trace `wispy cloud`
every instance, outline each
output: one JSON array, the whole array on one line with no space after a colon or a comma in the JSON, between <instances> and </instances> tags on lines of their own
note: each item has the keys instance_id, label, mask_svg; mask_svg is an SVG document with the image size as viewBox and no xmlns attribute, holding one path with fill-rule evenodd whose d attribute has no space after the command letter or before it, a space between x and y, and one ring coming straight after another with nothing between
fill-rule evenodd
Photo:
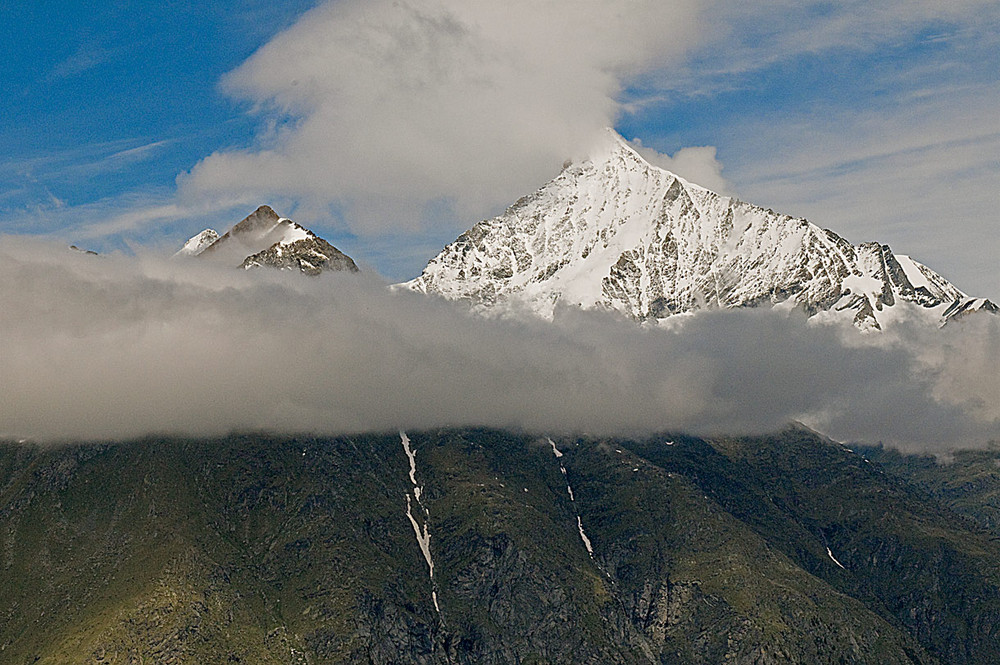
<instances>
[{"instance_id":1,"label":"wispy cloud","mask_svg":"<svg viewBox=\"0 0 1000 665\"><path fill-rule=\"evenodd\" d=\"M133 229L138 225L111 224L109 218L142 218L144 208L174 205L178 210L182 207L171 201L164 204L165 199L174 197L172 193L137 190L94 201L69 203L65 195L59 196L60 190L71 189L76 182L107 177L156 158L172 144L174 140L161 140L142 143L134 139L82 145L63 150L50 151L32 156L0 161L0 228L7 232L28 232L45 233L56 231L69 236L79 231L81 226L90 229L87 237L97 237L92 232L104 227L110 233Z\"/></svg>"},{"instance_id":2,"label":"wispy cloud","mask_svg":"<svg viewBox=\"0 0 1000 665\"><path fill-rule=\"evenodd\" d=\"M105 163L112 163L122 161L132 162L141 161L155 157L156 151L173 143L173 140L160 140L129 148L119 151L107 156L103 161Z\"/></svg>"},{"instance_id":3,"label":"wispy cloud","mask_svg":"<svg viewBox=\"0 0 1000 665\"><path fill-rule=\"evenodd\" d=\"M175 203L160 204L130 209L126 212L119 213L108 219L86 224L77 230L75 235L84 239L99 238L115 234L121 234L128 231L133 231L138 227L147 225L153 222L163 222L173 220L191 215L191 211Z\"/></svg>"},{"instance_id":4,"label":"wispy cloud","mask_svg":"<svg viewBox=\"0 0 1000 665\"><path fill-rule=\"evenodd\" d=\"M160 151L172 144L174 140L162 140L143 142L132 138L114 141L78 145L65 149L47 151L27 157L0 159L0 187L9 191L12 184L18 181L37 182L53 182L75 180L108 174L147 160L155 159Z\"/></svg>"},{"instance_id":5,"label":"wispy cloud","mask_svg":"<svg viewBox=\"0 0 1000 665\"><path fill-rule=\"evenodd\" d=\"M116 56L115 50L103 46L93 41L89 41L84 43L70 56L55 65L50 72L49 76L53 79L65 79L81 74L97 67L109 61Z\"/></svg>"},{"instance_id":6,"label":"wispy cloud","mask_svg":"<svg viewBox=\"0 0 1000 665\"><path fill-rule=\"evenodd\" d=\"M178 202L174 196L162 195L137 196L94 203L88 213L79 215L80 223L71 227L72 237L88 240L119 236L149 235L151 229L169 227L173 222L199 220L217 227L223 232L251 211L246 202L238 199L217 199L190 203ZM102 214L96 214L99 206L105 210Z\"/></svg>"},{"instance_id":7,"label":"wispy cloud","mask_svg":"<svg viewBox=\"0 0 1000 665\"><path fill-rule=\"evenodd\" d=\"M687 70L687 75L702 78L705 85L717 84L721 77L739 76L808 54L828 56L833 53L848 51L867 53L896 48L916 42L939 43L951 41L996 43L998 39L996 28L1000 23L1000 11L992 0L973 0L943 3L932 0L880 0L872 2L854 0L832 3L822 0L780 0L752 5L736 0L721 0L710 4L714 20L711 28L702 35L702 49L695 51L694 68ZM692 81L678 78L676 68L660 79L664 87L690 87Z\"/></svg>"},{"instance_id":8,"label":"wispy cloud","mask_svg":"<svg viewBox=\"0 0 1000 665\"><path fill-rule=\"evenodd\" d=\"M942 140L921 136L925 140L917 145L892 146L867 144L860 153L849 154L845 160L845 153L820 155L814 160L807 161L800 155L787 166L802 168L767 174L766 181L773 184L786 182L796 186L817 179L827 179L866 170L884 170L897 167L908 162L944 174L954 170L974 169L988 165L988 157L977 153L975 149L982 146L992 146L1000 143L1000 131ZM944 163L938 158L947 152L964 158L955 164ZM762 181L747 181L751 185L759 185Z\"/></svg>"}]
</instances>

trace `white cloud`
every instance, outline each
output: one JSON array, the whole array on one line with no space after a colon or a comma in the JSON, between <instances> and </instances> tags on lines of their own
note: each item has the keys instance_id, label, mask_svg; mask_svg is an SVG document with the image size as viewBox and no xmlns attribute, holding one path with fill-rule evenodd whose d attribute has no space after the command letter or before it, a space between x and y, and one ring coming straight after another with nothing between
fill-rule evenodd
<instances>
[{"instance_id":1,"label":"white cloud","mask_svg":"<svg viewBox=\"0 0 1000 665\"><path fill-rule=\"evenodd\" d=\"M48 243L0 237L0 310L19 314L0 318L0 436L48 439L120 438L158 432L216 434L236 429L336 432L467 425L524 427L536 431L610 434L671 430L742 433L771 430L797 418L835 437L902 444L932 449L981 444L1000 435L1000 416L994 399L1000 392L1000 317L986 316L937 329L901 329L899 336L862 336L850 328L846 344L839 329L808 324L803 316L751 310L703 313L670 330L640 326L604 313L563 310L554 322L485 320L454 304L408 292L395 293L361 275L328 275L315 279L274 271L247 272L155 257L85 256Z\"/></svg>"},{"instance_id":2,"label":"white cloud","mask_svg":"<svg viewBox=\"0 0 1000 665\"><path fill-rule=\"evenodd\" d=\"M107 48L92 40L88 40L79 46L73 54L53 67L49 75L50 79L58 79L69 78L103 65L118 55L114 49Z\"/></svg>"},{"instance_id":3,"label":"white cloud","mask_svg":"<svg viewBox=\"0 0 1000 665\"><path fill-rule=\"evenodd\" d=\"M163 204L130 209L124 212L120 212L109 218L87 224L80 229L77 235L82 238L87 239L98 238L113 234L118 234L130 231L153 222L162 222L190 215L189 211L174 203Z\"/></svg>"},{"instance_id":4,"label":"white cloud","mask_svg":"<svg viewBox=\"0 0 1000 665\"><path fill-rule=\"evenodd\" d=\"M723 166L716 156L718 150L713 146L702 146L681 148L672 156L660 153L654 149L644 146L639 138L630 141L633 148L649 163L672 172L693 183L724 195L734 195L732 186L722 174Z\"/></svg>"},{"instance_id":5,"label":"white cloud","mask_svg":"<svg viewBox=\"0 0 1000 665\"><path fill-rule=\"evenodd\" d=\"M272 193L293 196L310 205L347 204L354 231L371 232L416 225L427 202L450 199L461 217L474 220L510 202L557 174L563 161L591 143L596 132L613 123L620 109L618 98L624 79L635 73L680 57L698 33L698 1L614 0L515 0L499 3L482 0L344 0L322 4L270 42L224 80L227 93L254 102L265 126L254 148L211 154L180 180L182 193L188 197L226 195L257 200Z\"/></svg>"}]
</instances>

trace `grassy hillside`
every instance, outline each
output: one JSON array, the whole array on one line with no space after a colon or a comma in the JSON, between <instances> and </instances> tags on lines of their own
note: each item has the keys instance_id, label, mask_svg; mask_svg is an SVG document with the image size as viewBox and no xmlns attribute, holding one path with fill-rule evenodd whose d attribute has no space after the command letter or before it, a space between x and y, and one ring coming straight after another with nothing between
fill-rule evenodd
<instances>
[{"instance_id":1,"label":"grassy hillside","mask_svg":"<svg viewBox=\"0 0 1000 665\"><path fill-rule=\"evenodd\" d=\"M644 440L556 439L560 458L544 436L471 429L410 433L419 498L410 477L410 464L398 434L335 437L244 435L207 440L161 439L45 448L0 444L0 663L582 663L878 663L991 662L999 649L1000 548L986 531L928 491L837 445L798 429L767 437L712 440L668 436ZM419 546L413 523L429 533L434 578Z\"/></svg>"}]
</instances>

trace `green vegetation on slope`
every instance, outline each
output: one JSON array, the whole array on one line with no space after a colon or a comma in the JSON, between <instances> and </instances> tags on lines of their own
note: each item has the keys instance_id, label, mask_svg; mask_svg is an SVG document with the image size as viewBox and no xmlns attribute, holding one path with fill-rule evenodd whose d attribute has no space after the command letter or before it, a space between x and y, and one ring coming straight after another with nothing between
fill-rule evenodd
<instances>
[{"instance_id":1,"label":"green vegetation on slope","mask_svg":"<svg viewBox=\"0 0 1000 665\"><path fill-rule=\"evenodd\" d=\"M632 440L558 439L559 459L544 436L467 428L410 434L422 500L418 505L399 434L336 437L237 435L209 440L151 439L127 443L46 448L0 444L0 662L7 663L511 663L878 663L989 662L1000 649L999 546L970 520L959 517L936 496L809 432L794 429L772 436L708 441L689 437ZM433 582L406 511L408 495L415 518L427 523L435 574ZM595 551L588 554L578 524L582 526Z\"/></svg>"}]
</instances>

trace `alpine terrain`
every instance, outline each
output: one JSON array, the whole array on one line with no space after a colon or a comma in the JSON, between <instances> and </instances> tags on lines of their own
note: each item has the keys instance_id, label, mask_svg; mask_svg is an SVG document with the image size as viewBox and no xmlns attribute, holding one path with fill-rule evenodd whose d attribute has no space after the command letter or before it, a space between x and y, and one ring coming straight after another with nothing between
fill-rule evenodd
<instances>
[{"instance_id":1,"label":"alpine terrain","mask_svg":"<svg viewBox=\"0 0 1000 665\"><path fill-rule=\"evenodd\" d=\"M207 229L187 241L178 254L203 257L229 262L247 269L263 266L297 270L309 275L316 275L324 271L358 271L355 262L327 241L289 219L281 217L267 205L260 207L220 237L214 229Z\"/></svg>"},{"instance_id":2,"label":"alpine terrain","mask_svg":"<svg viewBox=\"0 0 1000 665\"><path fill-rule=\"evenodd\" d=\"M770 305L797 306L818 317L848 318L861 329L882 329L898 318L916 316L941 324L976 310L996 312L998 307L988 300L970 297L928 267L875 241L856 246L836 234L809 222L717 194L645 161L610 128L590 160L567 165L560 174L538 191L519 200L502 215L476 224L431 260L420 276L405 285L412 289L453 299L469 299L482 308L519 307L551 318L557 303L618 311L643 322L704 309Z\"/></svg>"},{"instance_id":3,"label":"alpine terrain","mask_svg":"<svg viewBox=\"0 0 1000 665\"><path fill-rule=\"evenodd\" d=\"M157 434L135 440L52 442L0 438L0 663L43 665L153 663L185 665L374 663L379 665L634 664L681 665L866 665L995 664L1000 646L1000 447L955 454L952 466L875 447L849 447L797 425L772 434L692 436L677 432L600 436L583 433L456 427L350 433L240 432L212 437ZM991 301L969 297L931 269L876 242L857 246L808 222L712 193L647 163L616 134L608 133L603 148L493 219L481 222L443 250L408 288L472 302L483 311L527 310L548 318L562 305L613 310L645 323L708 308L801 307L817 320L845 320L872 331L912 317L939 326L972 312L998 310ZM246 268L267 266L315 275L328 270L358 271L354 261L310 231L262 206L221 236L210 228L187 242L179 254ZM403 344L405 362L390 360L393 376L424 360L419 347ZM337 373L336 390L352 391L351 370L316 363ZM332 384L303 385L325 400ZM361 356L357 364L375 373L385 369ZM377 407L392 415L392 402L376 399ZM395 343L375 329L376 343ZM323 319L308 319L323 336Z\"/></svg>"}]
</instances>

